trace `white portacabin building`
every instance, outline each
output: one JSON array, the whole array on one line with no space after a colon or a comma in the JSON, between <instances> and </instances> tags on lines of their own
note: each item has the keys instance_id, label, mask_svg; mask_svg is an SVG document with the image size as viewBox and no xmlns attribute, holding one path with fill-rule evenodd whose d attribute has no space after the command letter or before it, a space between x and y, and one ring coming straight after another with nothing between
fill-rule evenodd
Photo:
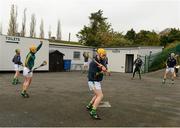
<instances>
[{"instance_id":1,"label":"white portacabin building","mask_svg":"<svg viewBox=\"0 0 180 128\"><path fill-rule=\"evenodd\" d=\"M11 36L1 35L0 36L0 71L10 71L14 70L13 62L12 61L13 56L14 58L15 53L15 49L20 49L21 53L21 60L24 64L26 56L29 52L29 47L34 44L36 46L37 46L41 43L40 42L41 39L30 38L22 37ZM47 65L39 69L39 70L48 71L49 69L48 62L49 64L49 41L47 40L42 40L43 42L43 44L41 48L36 54L35 66L34 67L38 66L45 60L47 61Z\"/></svg>"},{"instance_id":2,"label":"white portacabin building","mask_svg":"<svg viewBox=\"0 0 180 128\"><path fill-rule=\"evenodd\" d=\"M41 68L38 70L48 71L49 69L49 57L50 51L56 51L56 50L63 54L63 59L66 60L71 60L71 70L81 70L83 66L84 60L83 53L87 51L92 58L96 48L91 47L87 46L71 44L58 43L55 41L43 40L43 45L41 49L36 53L35 67L42 63L45 59L48 63L48 65ZM164 47L158 46L145 46L147 47L142 46L144 47L125 47L109 48L105 48L107 52L108 62L108 69L113 72L132 72L133 68L133 64L134 60L138 57L136 56L139 55L143 56L157 53L162 51ZM29 51L29 47L33 44L37 46L39 45L41 39L12 36L0 35L0 66L0 71L11 71L14 69L13 66L12 59L15 54L15 49L19 48L21 51L22 62L24 62L27 55ZM91 59L89 59L90 63Z\"/></svg>"}]
</instances>

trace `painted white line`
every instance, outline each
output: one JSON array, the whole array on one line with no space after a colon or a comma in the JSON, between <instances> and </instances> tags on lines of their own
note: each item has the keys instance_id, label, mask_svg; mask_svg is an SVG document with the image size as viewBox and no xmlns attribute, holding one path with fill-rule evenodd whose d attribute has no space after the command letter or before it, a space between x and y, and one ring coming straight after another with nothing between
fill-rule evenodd
<instances>
[{"instance_id":1,"label":"painted white line","mask_svg":"<svg viewBox=\"0 0 180 128\"><path fill-rule=\"evenodd\" d=\"M100 107L111 107L110 103L107 101L102 101L99 106Z\"/></svg>"}]
</instances>

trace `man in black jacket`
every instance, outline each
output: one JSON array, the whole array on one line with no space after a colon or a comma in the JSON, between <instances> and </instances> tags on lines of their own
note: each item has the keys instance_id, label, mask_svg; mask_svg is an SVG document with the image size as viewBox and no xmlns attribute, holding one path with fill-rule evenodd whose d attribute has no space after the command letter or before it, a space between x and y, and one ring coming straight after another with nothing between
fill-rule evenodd
<instances>
[{"instance_id":1,"label":"man in black jacket","mask_svg":"<svg viewBox=\"0 0 180 128\"><path fill-rule=\"evenodd\" d=\"M134 61L135 69L134 70L132 79L134 79L135 73L138 72L139 74L139 79L141 79L141 67L143 62L142 61L140 58L140 55L138 55L136 60Z\"/></svg>"}]
</instances>

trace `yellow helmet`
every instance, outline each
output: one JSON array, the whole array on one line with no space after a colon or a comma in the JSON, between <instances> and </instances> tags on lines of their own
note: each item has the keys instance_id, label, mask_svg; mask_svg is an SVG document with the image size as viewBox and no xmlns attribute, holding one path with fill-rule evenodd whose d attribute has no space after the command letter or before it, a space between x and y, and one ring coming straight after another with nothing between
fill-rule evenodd
<instances>
[{"instance_id":1,"label":"yellow helmet","mask_svg":"<svg viewBox=\"0 0 180 128\"><path fill-rule=\"evenodd\" d=\"M15 51L16 53L20 53L20 49L16 49Z\"/></svg>"},{"instance_id":2,"label":"yellow helmet","mask_svg":"<svg viewBox=\"0 0 180 128\"><path fill-rule=\"evenodd\" d=\"M35 53L36 51L36 47L37 46L33 45L29 48L31 52Z\"/></svg>"},{"instance_id":3,"label":"yellow helmet","mask_svg":"<svg viewBox=\"0 0 180 128\"><path fill-rule=\"evenodd\" d=\"M97 51L97 53L102 55L106 55L106 53L105 49L101 48L100 47Z\"/></svg>"}]
</instances>

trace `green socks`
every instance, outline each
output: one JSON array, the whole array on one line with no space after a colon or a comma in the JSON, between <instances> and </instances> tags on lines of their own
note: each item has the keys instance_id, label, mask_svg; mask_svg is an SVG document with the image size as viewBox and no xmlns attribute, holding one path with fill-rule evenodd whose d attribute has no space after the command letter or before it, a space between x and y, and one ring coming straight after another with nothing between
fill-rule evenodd
<instances>
[{"instance_id":1,"label":"green socks","mask_svg":"<svg viewBox=\"0 0 180 128\"><path fill-rule=\"evenodd\" d=\"M13 86L14 85L17 84L17 78L14 78L12 81Z\"/></svg>"},{"instance_id":2,"label":"green socks","mask_svg":"<svg viewBox=\"0 0 180 128\"><path fill-rule=\"evenodd\" d=\"M89 112L92 118L99 120L101 119L97 113L95 108L93 107L90 112Z\"/></svg>"},{"instance_id":3,"label":"green socks","mask_svg":"<svg viewBox=\"0 0 180 128\"><path fill-rule=\"evenodd\" d=\"M92 108L90 114L92 115L96 115L96 109Z\"/></svg>"},{"instance_id":4,"label":"green socks","mask_svg":"<svg viewBox=\"0 0 180 128\"><path fill-rule=\"evenodd\" d=\"M27 90L23 90L21 93L21 95L25 98L29 98L29 94L25 91Z\"/></svg>"},{"instance_id":5,"label":"green socks","mask_svg":"<svg viewBox=\"0 0 180 128\"><path fill-rule=\"evenodd\" d=\"M93 108L92 103L89 103L86 107L90 112L92 108Z\"/></svg>"},{"instance_id":6,"label":"green socks","mask_svg":"<svg viewBox=\"0 0 180 128\"><path fill-rule=\"evenodd\" d=\"M15 78L12 80L12 84L15 85L19 83L19 79L18 78Z\"/></svg>"}]
</instances>

